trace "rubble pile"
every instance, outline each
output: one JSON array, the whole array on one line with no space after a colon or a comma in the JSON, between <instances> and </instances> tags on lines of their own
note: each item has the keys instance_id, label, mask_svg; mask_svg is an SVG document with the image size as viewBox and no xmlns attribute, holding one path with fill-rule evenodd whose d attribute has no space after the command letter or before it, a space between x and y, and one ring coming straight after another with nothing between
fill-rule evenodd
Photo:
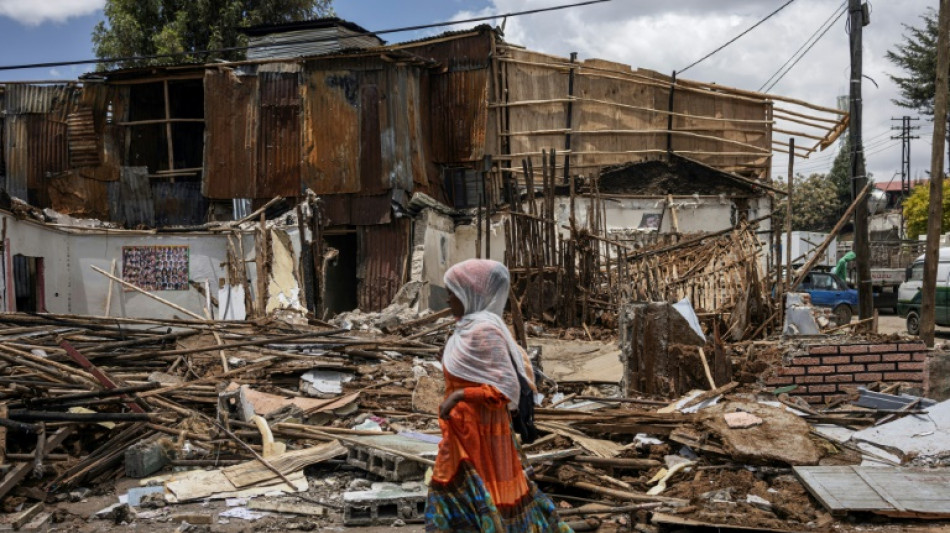
<instances>
[{"instance_id":1,"label":"rubble pile","mask_svg":"<svg viewBox=\"0 0 950 533\"><path fill-rule=\"evenodd\" d=\"M446 312L419 314L400 304L380 313L343 315L330 324L291 325L276 321L221 322L190 320L105 319L55 315L0 314L0 437L5 465L0 487L4 514L0 524L31 531L51 526L92 531L106 524L157 524L287 530L332 526L395 526L421 523L425 508L427 471L434 463L440 437L437 414L445 390L438 356L452 323ZM808 404L794 389L810 385L768 386L769 381L817 356L816 366L848 352L888 352L886 344L802 345L800 341L751 341L728 345L694 331L682 307L651 304L624 312L633 317L665 313L669 330L644 333L654 370L653 393L639 392L632 379L628 329L636 323L622 320L620 342L602 329L550 330L530 321L525 327L541 395L535 418L542 437L522 448L532 477L556 503L562 516L578 531L661 531L703 527L793 531L846 528L871 516L940 518L948 498L939 482L950 454L942 421L949 405L918 396L919 384L866 383L831 405ZM858 505L832 490L845 477L878 495L876 502ZM932 502L886 488L892 484L926 474L912 483L931 491ZM895 349L912 349L910 342L893 338ZM705 373L699 360L707 359L712 371ZM675 365L693 365L693 371L674 370Z\"/></svg>"}]
</instances>

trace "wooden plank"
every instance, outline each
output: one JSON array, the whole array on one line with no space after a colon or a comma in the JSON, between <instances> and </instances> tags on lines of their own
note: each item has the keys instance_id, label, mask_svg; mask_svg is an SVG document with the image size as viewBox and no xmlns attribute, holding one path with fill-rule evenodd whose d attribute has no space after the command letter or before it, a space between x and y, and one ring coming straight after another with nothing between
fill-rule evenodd
<instances>
[{"instance_id":1,"label":"wooden plank","mask_svg":"<svg viewBox=\"0 0 950 533\"><path fill-rule=\"evenodd\" d=\"M310 516L326 516L326 510L324 507L312 504L305 504L285 502L276 502L263 499L255 499L248 502L248 509L259 511L263 511Z\"/></svg>"},{"instance_id":2,"label":"wooden plank","mask_svg":"<svg viewBox=\"0 0 950 533\"><path fill-rule=\"evenodd\" d=\"M347 453L347 449L337 441L331 441L314 447L290 452L268 459L270 463L283 473L290 473L301 469L306 466L324 461ZM245 463L225 468L222 472L235 487L240 488L276 478L276 474L258 461L252 461Z\"/></svg>"},{"instance_id":3,"label":"wooden plank","mask_svg":"<svg viewBox=\"0 0 950 533\"><path fill-rule=\"evenodd\" d=\"M0 498L4 497L21 482L22 482L33 469L33 462L23 462L18 465L0 481ZM66 427L59 430L46 440L45 451L48 452L59 446L72 432L72 428Z\"/></svg>"},{"instance_id":4,"label":"wooden plank","mask_svg":"<svg viewBox=\"0 0 950 533\"><path fill-rule=\"evenodd\" d=\"M675 526L679 526L689 528L707 528L717 531L729 531L733 530L740 531L753 531L757 532L762 531L766 532L783 533L795 530L787 530L727 524L705 522L674 515L663 513L653 513L652 524Z\"/></svg>"},{"instance_id":5,"label":"wooden plank","mask_svg":"<svg viewBox=\"0 0 950 533\"><path fill-rule=\"evenodd\" d=\"M795 473L809 492L833 514L840 515L849 512L872 512L888 516L938 519L950 516L950 469L914 469L894 467L816 466L812 467L793 467Z\"/></svg>"}]
</instances>

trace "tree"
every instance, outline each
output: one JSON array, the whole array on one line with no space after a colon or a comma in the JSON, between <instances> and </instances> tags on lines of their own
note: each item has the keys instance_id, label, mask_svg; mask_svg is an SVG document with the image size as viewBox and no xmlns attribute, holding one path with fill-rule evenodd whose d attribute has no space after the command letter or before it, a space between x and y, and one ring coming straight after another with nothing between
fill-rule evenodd
<instances>
[{"instance_id":1,"label":"tree","mask_svg":"<svg viewBox=\"0 0 950 533\"><path fill-rule=\"evenodd\" d=\"M922 234L926 234L929 210L930 188L929 183L924 183L914 188L909 197L904 200L903 212L909 239L916 239ZM945 180L943 188L943 215L941 223L941 233L947 232L950 228L950 180Z\"/></svg>"},{"instance_id":2,"label":"tree","mask_svg":"<svg viewBox=\"0 0 950 533\"><path fill-rule=\"evenodd\" d=\"M887 52L886 57L893 63L907 73L906 77L888 75L898 85L902 98L892 101L897 105L916 110L926 115L933 115L933 105L935 93L936 65L936 47L938 30L937 13L933 8L929 8L921 17L923 24L921 28L904 24L906 32L903 36L903 42L895 45L895 49Z\"/></svg>"},{"instance_id":3,"label":"tree","mask_svg":"<svg viewBox=\"0 0 950 533\"><path fill-rule=\"evenodd\" d=\"M106 0L104 11L106 20L98 23L92 35L96 55L101 59L169 54L185 54L177 57L104 63L100 68L108 68L191 62L206 62L218 59L237 60L245 58L244 50L221 53L203 53L207 50L246 46L247 38L239 30L255 25L298 21L333 15L331 0Z\"/></svg>"},{"instance_id":4,"label":"tree","mask_svg":"<svg viewBox=\"0 0 950 533\"><path fill-rule=\"evenodd\" d=\"M841 203L837 193L836 184L823 174L812 174L806 177L800 174L793 179L792 218L792 231L827 231L833 228L838 219L837 215L841 210ZM777 216L784 221L787 197L783 197L779 202L777 208Z\"/></svg>"}]
</instances>

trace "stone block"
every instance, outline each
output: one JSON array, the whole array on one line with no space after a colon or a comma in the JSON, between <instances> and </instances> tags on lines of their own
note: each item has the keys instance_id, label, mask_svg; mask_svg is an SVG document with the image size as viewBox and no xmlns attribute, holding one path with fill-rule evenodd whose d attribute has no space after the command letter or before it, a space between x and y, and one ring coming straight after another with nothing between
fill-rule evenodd
<instances>
[{"instance_id":1,"label":"stone block","mask_svg":"<svg viewBox=\"0 0 950 533\"><path fill-rule=\"evenodd\" d=\"M390 525L399 520L404 522L421 520L424 516L427 494L425 486L420 483L405 483L401 485L390 483L373 483L371 490L347 492L343 494L344 514L343 520L344 526L369 526Z\"/></svg>"}]
</instances>

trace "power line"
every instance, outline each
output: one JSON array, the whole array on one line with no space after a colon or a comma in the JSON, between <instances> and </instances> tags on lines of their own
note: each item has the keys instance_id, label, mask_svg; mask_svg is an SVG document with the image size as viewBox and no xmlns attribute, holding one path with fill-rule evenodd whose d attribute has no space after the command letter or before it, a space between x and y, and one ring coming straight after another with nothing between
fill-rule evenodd
<instances>
[{"instance_id":1,"label":"power line","mask_svg":"<svg viewBox=\"0 0 950 533\"><path fill-rule=\"evenodd\" d=\"M0 66L0 71L34 68L42 68L91 64L118 63L141 60L166 59L187 56L230 52L297 44L325 42L337 40L338 36L286 41L279 43L265 43L254 45L161 54L89 59L81 60L25 64ZM393 33L397 33L480 22L501 18L507 18L555 11L609 2L614 0L588 0L574 3L542 8L476 17L462 20L449 21L418 25L383 30L364 33L360 36L376 36Z\"/></svg>"},{"instance_id":2,"label":"power line","mask_svg":"<svg viewBox=\"0 0 950 533\"><path fill-rule=\"evenodd\" d=\"M787 2L753 25L735 37L706 55L677 72L678 74L682 73L712 56L728 46L766 21L796 0L788 0Z\"/></svg>"},{"instance_id":3,"label":"power line","mask_svg":"<svg viewBox=\"0 0 950 533\"><path fill-rule=\"evenodd\" d=\"M829 17L803 44L759 89L760 92L767 92L771 89L800 62L803 57L823 38L834 24L847 12L846 3L842 3L838 10L832 13ZM801 51L807 44L807 48L803 52ZM770 84L771 78L776 78ZM790 66L789 64L794 59ZM787 69L785 67L789 65Z\"/></svg>"}]
</instances>

